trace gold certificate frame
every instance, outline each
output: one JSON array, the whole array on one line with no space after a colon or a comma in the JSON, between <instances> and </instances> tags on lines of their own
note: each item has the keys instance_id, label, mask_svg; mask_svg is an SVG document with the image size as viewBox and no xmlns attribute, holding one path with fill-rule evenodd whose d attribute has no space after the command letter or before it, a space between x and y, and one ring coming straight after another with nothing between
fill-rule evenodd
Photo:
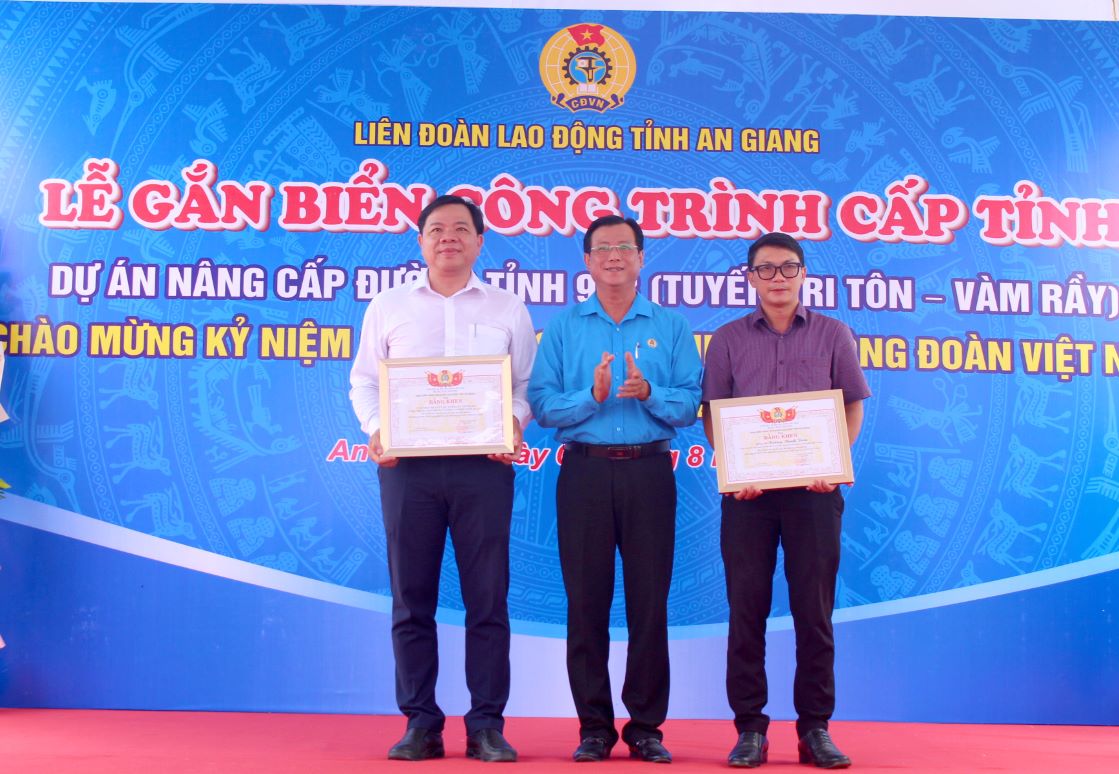
<instances>
[{"instance_id":1,"label":"gold certificate frame","mask_svg":"<svg viewBox=\"0 0 1119 774\"><path fill-rule=\"evenodd\" d=\"M430 358L402 358L381 360L380 367L381 444L386 455L395 457L513 453L514 436L510 356L503 355Z\"/></svg>"},{"instance_id":2,"label":"gold certificate frame","mask_svg":"<svg viewBox=\"0 0 1119 774\"><path fill-rule=\"evenodd\" d=\"M715 400L711 404L719 492L735 492L749 485L764 489L788 488L807 485L818 479L834 484L852 483L854 479L842 390L831 390Z\"/></svg>"}]
</instances>

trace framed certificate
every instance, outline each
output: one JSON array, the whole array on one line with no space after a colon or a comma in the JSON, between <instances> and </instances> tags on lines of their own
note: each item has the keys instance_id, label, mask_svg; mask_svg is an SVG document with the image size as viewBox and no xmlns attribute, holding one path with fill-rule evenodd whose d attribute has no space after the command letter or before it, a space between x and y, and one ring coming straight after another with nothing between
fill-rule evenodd
<instances>
[{"instance_id":1,"label":"framed certificate","mask_svg":"<svg viewBox=\"0 0 1119 774\"><path fill-rule=\"evenodd\" d=\"M385 454L394 457L507 453L513 452L514 435L510 359L508 355L492 356L385 359L380 364L381 441Z\"/></svg>"},{"instance_id":2,"label":"framed certificate","mask_svg":"<svg viewBox=\"0 0 1119 774\"><path fill-rule=\"evenodd\" d=\"M807 485L818 479L835 484L853 482L853 470L841 389L717 400L710 401L719 492L733 492L750 485L763 489L788 488Z\"/></svg>"}]
</instances>

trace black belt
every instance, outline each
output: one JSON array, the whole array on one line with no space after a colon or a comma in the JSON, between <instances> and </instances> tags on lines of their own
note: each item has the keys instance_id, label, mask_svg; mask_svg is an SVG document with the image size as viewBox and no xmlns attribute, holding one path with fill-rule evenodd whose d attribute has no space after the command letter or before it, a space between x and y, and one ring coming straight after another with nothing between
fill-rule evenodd
<instances>
[{"instance_id":1,"label":"black belt","mask_svg":"<svg viewBox=\"0 0 1119 774\"><path fill-rule=\"evenodd\" d=\"M664 440L644 444L628 445L602 445L581 443L572 441L564 444L565 453L573 453L591 457L618 460L632 460L668 452L670 446L669 441Z\"/></svg>"}]
</instances>

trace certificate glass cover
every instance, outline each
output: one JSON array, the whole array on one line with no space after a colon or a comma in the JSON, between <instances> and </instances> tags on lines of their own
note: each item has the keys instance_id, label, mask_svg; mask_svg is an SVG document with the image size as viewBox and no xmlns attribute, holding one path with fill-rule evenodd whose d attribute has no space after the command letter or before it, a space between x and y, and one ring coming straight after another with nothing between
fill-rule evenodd
<instances>
[{"instance_id":1,"label":"certificate glass cover","mask_svg":"<svg viewBox=\"0 0 1119 774\"><path fill-rule=\"evenodd\" d=\"M462 357L385 359L380 364L381 440L385 454L396 457L512 453L514 439L510 359L508 355Z\"/></svg>"},{"instance_id":2,"label":"certificate glass cover","mask_svg":"<svg viewBox=\"0 0 1119 774\"><path fill-rule=\"evenodd\" d=\"M715 444L718 487L720 492L733 492L750 485L763 489L788 488L807 485L818 479L835 484L853 482L853 472L841 389L716 400L710 403Z\"/></svg>"}]
</instances>

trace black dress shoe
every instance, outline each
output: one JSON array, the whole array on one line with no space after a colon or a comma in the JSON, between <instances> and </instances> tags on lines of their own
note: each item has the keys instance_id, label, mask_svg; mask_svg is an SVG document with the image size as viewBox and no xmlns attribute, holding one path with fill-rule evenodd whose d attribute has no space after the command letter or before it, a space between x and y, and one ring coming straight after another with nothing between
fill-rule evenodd
<instances>
[{"instance_id":1,"label":"black dress shoe","mask_svg":"<svg viewBox=\"0 0 1119 774\"><path fill-rule=\"evenodd\" d=\"M415 761L444 757L444 747L441 733L421 728L409 728L399 742L388 751L388 758L394 760L404 760Z\"/></svg>"},{"instance_id":2,"label":"black dress shoe","mask_svg":"<svg viewBox=\"0 0 1119 774\"><path fill-rule=\"evenodd\" d=\"M811 763L820 768L845 768L851 766L851 760L838 749L831 739L827 729L813 729L800 738L798 746L800 763Z\"/></svg>"},{"instance_id":3,"label":"black dress shoe","mask_svg":"<svg viewBox=\"0 0 1119 774\"><path fill-rule=\"evenodd\" d=\"M499 730L492 728L486 728L469 735L467 741L466 754L467 758L475 758L485 762L514 762L517 758L516 750L511 747Z\"/></svg>"},{"instance_id":4,"label":"black dress shoe","mask_svg":"<svg viewBox=\"0 0 1119 774\"><path fill-rule=\"evenodd\" d=\"M672 758L669 752L658 739L651 737L642 739L633 744L629 745L630 758L636 758L646 762L661 763L671 763Z\"/></svg>"},{"instance_id":5,"label":"black dress shoe","mask_svg":"<svg viewBox=\"0 0 1119 774\"><path fill-rule=\"evenodd\" d=\"M751 731L741 732L735 746L731 751L728 757L728 764L733 767L757 767L767 762L768 740L763 734Z\"/></svg>"},{"instance_id":6,"label":"black dress shoe","mask_svg":"<svg viewBox=\"0 0 1119 774\"><path fill-rule=\"evenodd\" d=\"M580 743L573 755L574 762L595 762L604 760L609 758L613 744L601 737L585 737Z\"/></svg>"}]
</instances>

